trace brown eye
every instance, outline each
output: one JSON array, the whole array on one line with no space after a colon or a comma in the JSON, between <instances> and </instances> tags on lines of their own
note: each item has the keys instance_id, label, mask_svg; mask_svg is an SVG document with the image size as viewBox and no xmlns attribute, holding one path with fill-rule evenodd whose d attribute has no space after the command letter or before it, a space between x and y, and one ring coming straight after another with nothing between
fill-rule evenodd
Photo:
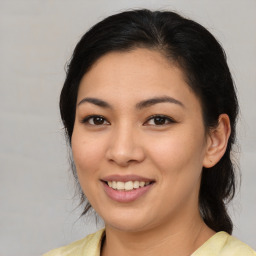
<instances>
[{"instance_id":1,"label":"brown eye","mask_svg":"<svg viewBox=\"0 0 256 256\"><path fill-rule=\"evenodd\" d=\"M156 115L151 117L146 121L145 125L157 126L161 126L166 125L171 123L175 123L175 121L169 117L162 115Z\"/></svg>"},{"instance_id":2,"label":"brown eye","mask_svg":"<svg viewBox=\"0 0 256 256\"><path fill-rule=\"evenodd\" d=\"M100 125L104 124L104 120L105 122L104 118L100 117L94 117L90 119L89 123L92 124L96 125Z\"/></svg>"},{"instance_id":3,"label":"brown eye","mask_svg":"<svg viewBox=\"0 0 256 256\"><path fill-rule=\"evenodd\" d=\"M95 126L104 125L108 125L109 123L103 116L99 116L95 115L93 116L89 116L82 120L82 123L87 123L91 125L97 125Z\"/></svg>"},{"instance_id":4,"label":"brown eye","mask_svg":"<svg viewBox=\"0 0 256 256\"><path fill-rule=\"evenodd\" d=\"M161 117L155 117L154 119L153 117L154 124L157 125L161 125L165 124L167 120L165 119L167 118Z\"/></svg>"}]
</instances>

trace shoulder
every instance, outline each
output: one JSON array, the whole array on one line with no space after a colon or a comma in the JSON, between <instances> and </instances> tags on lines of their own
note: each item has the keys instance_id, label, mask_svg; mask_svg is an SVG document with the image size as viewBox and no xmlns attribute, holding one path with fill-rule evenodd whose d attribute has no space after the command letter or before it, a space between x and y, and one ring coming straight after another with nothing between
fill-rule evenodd
<instances>
[{"instance_id":1,"label":"shoulder","mask_svg":"<svg viewBox=\"0 0 256 256\"><path fill-rule=\"evenodd\" d=\"M256 256L256 252L249 246L236 238L227 234L227 241L226 245L223 249L223 251L224 253L226 249L227 252L233 252L233 254L231 255L237 256L241 255L248 256Z\"/></svg>"},{"instance_id":2,"label":"shoulder","mask_svg":"<svg viewBox=\"0 0 256 256\"><path fill-rule=\"evenodd\" d=\"M242 256L240 255L247 256L256 256L256 252L250 247L236 238L230 235L225 232L218 232L212 237L207 241L197 250L190 256L201 256L205 255L214 256Z\"/></svg>"},{"instance_id":3,"label":"shoulder","mask_svg":"<svg viewBox=\"0 0 256 256\"><path fill-rule=\"evenodd\" d=\"M80 240L74 242L70 244L53 250L43 255L44 256L69 256L73 255L80 256L85 255L85 251L87 256L99 256L100 254L101 241L104 234L104 229L92 234L91 234Z\"/></svg>"}]
</instances>

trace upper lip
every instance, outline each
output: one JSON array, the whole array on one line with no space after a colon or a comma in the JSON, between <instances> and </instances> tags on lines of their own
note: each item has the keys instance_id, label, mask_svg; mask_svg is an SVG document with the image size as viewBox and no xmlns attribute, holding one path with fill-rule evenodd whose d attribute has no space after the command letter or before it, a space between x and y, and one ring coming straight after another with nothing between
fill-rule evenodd
<instances>
[{"instance_id":1,"label":"upper lip","mask_svg":"<svg viewBox=\"0 0 256 256\"><path fill-rule=\"evenodd\" d=\"M115 174L117 175L110 175L105 177L100 180L105 181L119 181L123 182L134 181L140 181L151 182L155 180L148 178L136 175L121 175Z\"/></svg>"}]
</instances>

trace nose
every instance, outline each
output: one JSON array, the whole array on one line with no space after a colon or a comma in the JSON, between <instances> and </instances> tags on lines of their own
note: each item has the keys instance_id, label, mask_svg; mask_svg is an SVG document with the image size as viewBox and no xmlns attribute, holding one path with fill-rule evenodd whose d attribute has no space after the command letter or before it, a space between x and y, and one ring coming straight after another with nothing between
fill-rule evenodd
<instances>
[{"instance_id":1,"label":"nose","mask_svg":"<svg viewBox=\"0 0 256 256\"><path fill-rule=\"evenodd\" d=\"M145 158L145 154L140 138L139 140L139 135L135 128L122 126L117 129L113 130L112 135L110 139L109 146L106 152L106 156L108 160L115 163L120 166L125 167L131 164L132 163L138 163L142 162Z\"/></svg>"}]
</instances>

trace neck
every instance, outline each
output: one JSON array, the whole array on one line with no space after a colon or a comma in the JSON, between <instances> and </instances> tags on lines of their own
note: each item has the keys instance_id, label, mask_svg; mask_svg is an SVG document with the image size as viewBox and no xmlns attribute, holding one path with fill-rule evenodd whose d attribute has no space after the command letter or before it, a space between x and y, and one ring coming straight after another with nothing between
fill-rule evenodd
<instances>
[{"instance_id":1,"label":"neck","mask_svg":"<svg viewBox=\"0 0 256 256\"><path fill-rule=\"evenodd\" d=\"M132 232L122 231L106 225L106 239L102 249L101 256L120 256L118 255L126 256L130 255L137 256L151 256L156 255L160 256L171 255L187 256L190 255L214 234L215 232L208 227L206 225L203 221L200 216L194 217L192 215L190 221L184 222L179 225L175 221L175 225L167 223L161 227L153 228L144 231Z\"/></svg>"}]
</instances>

